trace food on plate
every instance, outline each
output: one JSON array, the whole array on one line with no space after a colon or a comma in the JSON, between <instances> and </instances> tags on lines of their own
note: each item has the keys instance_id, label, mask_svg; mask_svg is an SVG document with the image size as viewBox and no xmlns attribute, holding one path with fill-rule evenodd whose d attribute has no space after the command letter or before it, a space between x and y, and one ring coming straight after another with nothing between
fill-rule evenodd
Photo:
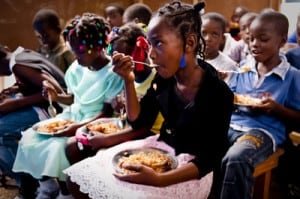
<instances>
[{"instance_id":1,"label":"food on plate","mask_svg":"<svg viewBox=\"0 0 300 199\"><path fill-rule=\"evenodd\" d=\"M133 165L142 164L146 166L150 167L157 172L161 173L172 169L172 160L169 155L159 150L151 149L149 149L144 151L142 150L132 154L126 157L121 157L118 162L118 165L121 170L122 173L127 174L135 172L124 168L123 167L122 165L127 164Z\"/></svg>"},{"instance_id":2,"label":"food on plate","mask_svg":"<svg viewBox=\"0 0 300 199\"><path fill-rule=\"evenodd\" d=\"M41 125L40 124L37 128L37 131L41 132L50 133L55 133L59 131L64 129L69 126L69 125L74 123L74 121L68 120L60 120L51 122Z\"/></svg>"},{"instance_id":3,"label":"food on plate","mask_svg":"<svg viewBox=\"0 0 300 199\"><path fill-rule=\"evenodd\" d=\"M234 104L249 106L255 106L260 105L262 104L261 99L252 97L252 96L247 94L243 95L244 94L239 94L235 93L234 96Z\"/></svg>"},{"instance_id":4,"label":"food on plate","mask_svg":"<svg viewBox=\"0 0 300 199\"><path fill-rule=\"evenodd\" d=\"M100 133L108 134L117 132L121 130L121 128L120 128L113 122L98 122L100 123L89 124L86 126L88 130L93 131L102 132Z\"/></svg>"},{"instance_id":5,"label":"food on plate","mask_svg":"<svg viewBox=\"0 0 300 199\"><path fill-rule=\"evenodd\" d=\"M250 71L251 69L251 67L246 65L245 65L241 67L240 66L239 70L241 73Z\"/></svg>"}]
</instances>

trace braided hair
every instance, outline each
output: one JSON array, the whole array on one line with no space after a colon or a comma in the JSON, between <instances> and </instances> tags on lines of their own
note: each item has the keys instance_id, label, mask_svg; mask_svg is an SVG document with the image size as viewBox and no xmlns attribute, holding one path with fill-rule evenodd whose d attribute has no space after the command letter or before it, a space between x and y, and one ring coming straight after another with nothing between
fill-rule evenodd
<instances>
[{"instance_id":1,"label":"braided hair","mask_svg":"<svg viewBox=\"0 0 300 199\"><path fill-rule=\"evenodd\" d=\"M93 13L85 13L81 16L77 16L69 22L65 29L63 33L64 38L68 41L69 41L72 47L72 41L78 40L80 41L82 46L86 46L88 50L89 55L90 54L92 49L95 48L99 50L107 47L108 43L107 35L108 35L110 31L110 27L107 21L102 17Z\"/></svg>"},{"instance_id":2,"label":"braided hair","mask_svg":"<svg viewBox=\"0 0 300 199\"><path fill-rule=\"evenodd\" d=\"M200 57L200 58L204 59L204 55L205 43L204 39L201 34L201 29L202 23L200 15L200 11L204 8L205 4L204 2L200 2L194 5L194 6L189 4L183 3L180 1L176 0L160 8L155 15L156 16L163 17L167 18L167 23L172 27L179 32L182 38L184 47L186 44L186 37L188 34L193 33L197 35L197 40L199 41L196 50L196 55L197 53Z\"/></svg>"}]
</instances>

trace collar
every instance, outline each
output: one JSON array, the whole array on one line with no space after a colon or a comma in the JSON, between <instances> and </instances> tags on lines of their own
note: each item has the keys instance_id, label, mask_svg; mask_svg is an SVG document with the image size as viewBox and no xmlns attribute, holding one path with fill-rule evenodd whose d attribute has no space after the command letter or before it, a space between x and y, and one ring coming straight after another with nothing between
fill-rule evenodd
<instances>
[{"instance_id":1,"label":"collar","mask_svg":"<svg viewBox=\"0 0 300 199\"><path fill-rule=\"evenodd\" d=\"M264 76L269 76L273 74L275 74L281 78L283 80L284 80L286 75L288 71L291 66L289 62L287 60L286 56L281 52L280 51L279 56L281 61L280 64L275 67L269 72ZM251 56L251 58L249 62L250 63L250 67L252 72L257 73L256 67L255 67L257 63L255 59Z\"/></svg>"}]
</instances>

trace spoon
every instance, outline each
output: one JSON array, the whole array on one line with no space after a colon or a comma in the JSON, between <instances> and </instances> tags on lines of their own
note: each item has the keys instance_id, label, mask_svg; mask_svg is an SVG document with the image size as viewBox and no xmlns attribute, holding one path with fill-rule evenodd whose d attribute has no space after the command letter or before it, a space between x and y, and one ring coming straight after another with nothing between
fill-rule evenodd
<instances>
[{"instance_id":1,"label":"spoon","mask_svg":"<svg viewBox=\"0 0 300 199\"><path fill-rule=\"evenodd\" d=\"M55 117L57 113L57 112L54 106L53 106L51 97L49 93L48 94L48 99L49 103L48 112L51 117Z\"/></svg>"},{"instance_id":2,"label":"spoon","mask_svg":"<svg viewBox=\"0 0 300 199\"><path fill-rule=\"evenodd\" d=\"M222 71L220 72L231 73L243 73L247 72L251 70L251 68L247 66L243 66L243 67L237 69L239 70L230 70Z\"/></svg>"},{"instance_id":3,"label":"spoon","mask_svg":"<svg viewBox=\"0 0 300 199\"><path fill-rule=\"evenodd\" d=\"M151 63L149 65L149 63L137 61L133 60L134 63L142 64L147 66L151 68L156 68L160 65L158 65Z\"/></svg>"},{"instance_id":4,"label":"spoon","mask_svg":"<svg viewBox=\"0 0 300 199\"><path fill-rule=\"evenodd\" d=\"M124 108L121 108L120 110L120 114L118 120L118 126L122 129L124 129L126 125L126 114Z\"/></svg>"}]
</instances>

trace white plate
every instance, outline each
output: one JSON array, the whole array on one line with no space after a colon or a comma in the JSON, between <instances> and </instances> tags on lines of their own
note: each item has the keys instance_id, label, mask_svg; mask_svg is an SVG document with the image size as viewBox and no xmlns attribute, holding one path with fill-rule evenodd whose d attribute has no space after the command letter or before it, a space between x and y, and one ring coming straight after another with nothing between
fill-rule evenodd
<instances>
[{"instance_id":1,"label":"white plate","mask_svg":"<svg viewBox=\"0 0 300 199\"><path fill-rule=\"evenodd\" d=\"M119 165L119 160L124 157L128 157L131 155L141 152L146 152L144 153L150 152L154 150L158 151L166 155L170 159L171 163L171 169L173 169L177 168L178 164L178 162L175 156L162 149L151 147L148 147L144 148L132 149L124 150L118 153L114 156L112 160L114 168L115 168L116 172L120 173L124 173L124 171Z\"/></svg>"},{"instance_id":2,"label":"white plate","mask_svg":"<svg viewBox=\"0 0 300 199\"><path fill-rule=\"evenodd\" d=\"M102 123L111 123L111 122L116 125L120 128L120 132L122 129L122 124L119 122L122 122L118 119L120 118L100 118L96 120L83 126L78 129L78 131L83 132L81 133L87 134L89 133L89 129L86 127L89 125L94 125ZM101 133L103 132L98 132ZM126 126L125 128L127 128Z\"/></svg>"},{"instance_id":3,"label":"white plate","mask_svg":"<svg viewBox=\"0 0 300 199\"><path fill-rule=\"evenodd\" d=\"M38 133L43 135L47 135L51 136L55 134L59 134L61 133L63 129L53 132L45 132L37 130L39 129L39 127L49 124L53 122L66 121L66 119L52 118L50 119L44 120L37 123L33 125L32 129L33 127L33 131L34 130Z\"/></svg>"}]
</instances>

